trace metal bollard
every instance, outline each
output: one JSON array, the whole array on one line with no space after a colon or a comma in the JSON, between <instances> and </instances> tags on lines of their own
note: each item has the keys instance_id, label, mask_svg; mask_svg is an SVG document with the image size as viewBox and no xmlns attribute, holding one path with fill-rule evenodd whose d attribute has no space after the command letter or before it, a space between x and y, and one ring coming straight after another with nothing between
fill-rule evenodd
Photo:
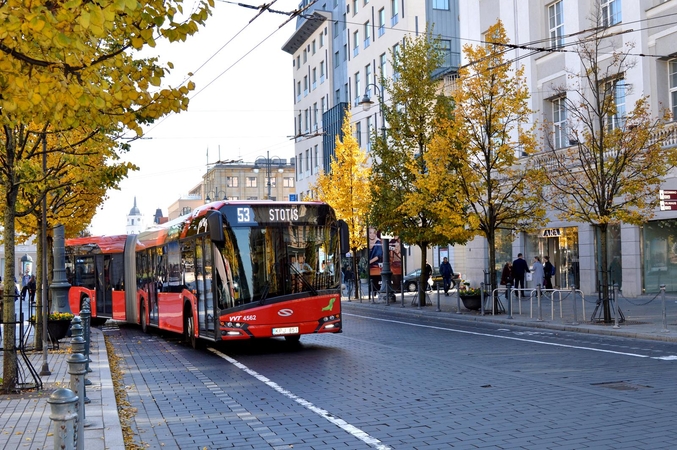
<instances>
[{"instance_id":1,"label":"metal bollard","mask_svg":"<svg viewBox=\"0 0 677 450\"><path fill-rule=\"evenodd\" d=\"M573 313L574 319L572 323L572 325L577 325L579 324L577 320L577 312L576 299L575 286L572 286L571 289L573 309Z\"/></svg>"},{"instance_id":2,"label":"metal bollard","mask_svg":"<svg viewBox=\"0 0 677 450\"><path fill-rule=\"evenodd\" d=\"M456 289L458 290L456 292L457 296L457 314L461 314L460 297L460 279L458 284Z\"/></svg>"},{"instance_id":3,"label":"metal bollard","mask_svg":"<svg viewBox=\"0 0 677 450\"><path fill-rule=\"evenodd\" d=\"M661 294L662 308L662 317L663 329L660 331L668 334L669 330L667 327L667 318L666 305L665 292L666 286L667 285L664 284L660 285Z\"/></svg>"},{"instance_id":4,"label":"metal bollard","mask_svg":"<svg viewBox=\"0 0 677 450\"><path fill-rule=\"evenodd\" d=\"M485 315L484 304L484 298L485 286L484 282L480 282L480 315L483 316Z\"/></svg>"},{"instance_id":5,"label":"metal bollard","mask_svg":"<svg viewBox=\"0 0 677 450\"><path fill-rule=\"evenodd\" d=\"M538 313L538 317L537 321L543 321L542 315L541 294L541 286L539 283L537 286L537 301Z\"/></svg>"},{"instance_id":6,"label":"metal bollard","mask_svg":"<svg viewBox=\"0 0 677 450\"><path fill-rule=\"evenodd\" d=\"M51 410L50 419L53 423L54 428L53 439L53 449L76 450L76 442L75 423L77 419L76 406L79 397L69 389L61 388L56 390L52 393L47 401L50 405Z\"/></svg>"},{"instance_id":7,"label":"metal bollard","mask_svg":"<svg viewBox=\"0 0 677 450\"><path fill-rule=\"evenodd\" d=\"M512 287L511 283L507 283L506 286L506 295L508 307L508 312L507 319L513 319L512 314L512 298L511 291Z\"/></svg>"},{"instance_id":8,"label":"metal bollard","mask_svg":"<svg viewBox=\"0 0 677 450\"><path fill-rule=\"evenodd\" d=\"M614 324L613 328L618 329L616 328L620 328L619 323L620 310L618 304L617 298L618 288L618 284L615 283L613 286L613 293L614 315Z\"/></svg>"},{"instance_id":9,"label":"metal bollard","mask_svg":"<svg viewBox=\"0 0 677 450\"><path fill-rule=\"evenodd\" d=\"M437 307L436 312L441 312L440 301L440 289L439 282L436 283L437 295Z\"/></svg>"},{"instance_id":10,"label":"metal bollard","mask_svg":"<svg viewBox=\"0 0 677 450\"><path fill-rule=\"evenodd\" d=\"M78 338L82 341L77 341L77 345L82 344L82 347L78 347L77 351L73 350L74 353L81 353L87 357L86 353L87 349L86 345L86 341L84 338L84 328L82 324L82 320L79 316L75 316L72 321L71 326L71 347L73 347L73 339ZM91 381L85 378L85 385L92 385ZM87 404L89 400L85 396Z\"/></svg>"},{"instance_id":11,"label":"metal bollard","mask_svg":"<svg viewBox=\"0 0 677 450\"><path fill-rule=\"evenodd\" d=\"M68 365L68 372L71 376L70 379L70 389L78 396L78 400L76 404L76 410L78 418L77 422L76 439L77 444L76 447L77 450L84 450L84 434L85 412L84 389L85 391L84 377L85 373L86 357L79 353L72 353L67 361Z\"/></svg>"},{"instance_id":12,"label":"metal bollard","mask_svg":"<svg viewBox=\"0 0 677 450\"><path fill-rule=\"evenodd\" d=\"M87 297L83 303L83 307L80 313L82 319L84 332L83 337L85 340L85 352L84 354L87 358L87 362L86 367L87 373L92 371L89 367L89 363L91 362L90 355L90 350L91 320L91 316L90 301Z\"/></svg>"},{"instance_id":13,"label":"metal bollard","mask_svg":"<svg viewBox=\"0 0 677 450\"><path fill-rule=\"evenodd\" d=\"M84 339L79 335L75 335L75 337L71 338L71 352L74 354L82 354L86 362L86 357L84 356L84 352L85 346ZM82 393L84 403L90 403L91 401L86 395L86 388L85 388ZM86 386L88 379L84 379L84 385ZM81 330L76 328L76 332L80 333ZM76 327L80 326L76 323ZM86 372L86 365L85 367L85 374ZM91 381L88 383L91 384Z\"/></svg>"}]
</instances>

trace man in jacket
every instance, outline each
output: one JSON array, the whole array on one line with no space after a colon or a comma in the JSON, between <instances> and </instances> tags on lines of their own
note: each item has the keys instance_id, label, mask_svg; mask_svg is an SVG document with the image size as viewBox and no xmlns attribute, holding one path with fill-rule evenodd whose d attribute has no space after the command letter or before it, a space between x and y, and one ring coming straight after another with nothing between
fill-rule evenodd
<instances>
[{"instance_id":1,"label":"man in jacket","mask_svg":"<svg viewBox=\"0 0 677 450\"><path fill-rule=\"evenodd\" d=\"M513 261L512 270L512 274L514 281L514 285L515 289L523 289L525 288L524 277L525 279L525 274L530 272L527 262L523 258L522 253L519 253L517 259ZM519 290L517 292L517 298L523 296L523 292Z\"/></svg>"},{"instance_id":2,"label":"man in jacket","mask_svg":"<svg viewBox=\"0 0 677 450\"><path fill-rule=\"evenodd\" d=\"M452 267L448 261L448 257L444 257L439 269L443 279L443 283L445 296L449 296L448 292L451 287L452 283L453 271Z\"/></svg>"}]
</instances>

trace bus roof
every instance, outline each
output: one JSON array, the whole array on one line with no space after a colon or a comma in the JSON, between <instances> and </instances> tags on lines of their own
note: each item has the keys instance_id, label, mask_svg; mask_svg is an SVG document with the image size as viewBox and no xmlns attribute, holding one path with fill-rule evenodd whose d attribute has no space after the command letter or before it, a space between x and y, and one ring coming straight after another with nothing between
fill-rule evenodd
<instances>
[{"instance_id":1,"label":"bus roof","mask_svg":"<svg viewBox=\"0 0 677 450\"><path fill-rule=\"evenodd\" d=\"M84 246L95 246L99 248L101 252L105 254L118 253L123 253L124 251L127 235L114 235L112 236L89 236L70 239L66 239L65 245L69 247Z\"/></svg>"}]
</instances>

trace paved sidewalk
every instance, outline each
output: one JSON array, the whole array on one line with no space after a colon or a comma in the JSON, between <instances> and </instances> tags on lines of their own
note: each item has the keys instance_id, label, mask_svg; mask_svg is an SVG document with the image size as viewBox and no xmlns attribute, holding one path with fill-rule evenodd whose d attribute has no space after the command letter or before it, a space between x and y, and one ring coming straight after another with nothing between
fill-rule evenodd
<instances>
[{"instance_id":1,"label":"paved sidewalk","mask_svg":"<svg viewBox=\"0 0 677 450\"><path fill-rule=\"evenodd\" d=\"M349 307L377 308L392 314L421 315L471 321L488 321L499 323L584 333L621 336L632 338L677 342L677 296L673 293L665 294L666 321L663 320L663 297L660 293L648 294L633 298L627 298L619 294L618 303L625 320L616 325L613 319L610 323L604 323L600 310L592 321L598 296L583 296L579 293L573 294L569 291L555 292L553 302L550 295L541 297L540 315L536 296L512 300L512 314L510 319L508 304L504 292L497 295L505 312L492 314L490 300L485 301L488 309L484 312L466 309L458 297L456 290L451 290L448 297L441 291L427 291L427 306L419 309L415 293L396 293L396 302L386 305L384 295L377 294L370 299L367 293L360 299L350 299L343 295L342 300L344 308ZM576 318L574 319L574 298L576 305Z\"/></svg>"},{"instance_id":2,"label":"paved sidewalk","mask_svg":"<svg viewBox=\"0 0 677 450\"><path fill-rule=\"evenodd\" d=\"M7 450L23 449L40 450L53 448L53 429L50 418L50 406L47 401L51 393L58 388L69 387L70 381L67 361L70 355L69 339L60 340L62 349L48 352L47 362L51 375L42 377L43 387L42 391L28 390L15 394L0 396L0 449ZM86 393L91 402L85 405L85 414L84 449L89 450L124 450L123 437L119 419L103 333L100 329L91 328L90 365L91 372L86 377L93 383L86 387ZM43 352L29 352L27 356L39 374L43 365ZM20 370L26 370L26 364L20 360ZM28 379L23 381L33 382L27 371ZM0 352L0 365L4 354Z\"/></svg>"}]
</instances>

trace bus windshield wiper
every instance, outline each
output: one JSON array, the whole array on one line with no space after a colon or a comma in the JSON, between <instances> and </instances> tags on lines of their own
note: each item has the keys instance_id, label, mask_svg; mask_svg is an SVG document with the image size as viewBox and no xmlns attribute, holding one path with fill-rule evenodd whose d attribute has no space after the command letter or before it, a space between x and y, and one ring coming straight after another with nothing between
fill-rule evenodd
<instances>
[{"instance_id":1,"label":"bus windshield wiper","mask_svg":"<svg viewBox=\"0 0 677 450\"><path fill-rule=\"evenodd\" d=\"M319 294L318 293L312 285L307 281L303 275L303 273L297 269L294 265L290 265L290 266L300 279L302 284L310 291L312 295L316 296Z\"/></svg>"}]
</instances>

